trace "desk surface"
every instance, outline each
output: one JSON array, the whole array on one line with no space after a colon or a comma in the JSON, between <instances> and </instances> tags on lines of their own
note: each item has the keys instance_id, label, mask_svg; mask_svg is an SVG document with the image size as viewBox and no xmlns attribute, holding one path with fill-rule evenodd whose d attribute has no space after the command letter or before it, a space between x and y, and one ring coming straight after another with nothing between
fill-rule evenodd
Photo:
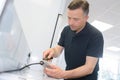
<instances>
[{"instance_id":1,"label":"desk surface","mask_svg":"<svg viewBox=\"0 0 120 80\"><path fill-rule=\"evenodd\" d=\"M51 78L47 76L43 73L43 70L40 66L39 68L37 66L24 70L20 71L11 73L6 73L0 74L0 80L60 80L58 79Z\"/></svg>"}]
</instances>

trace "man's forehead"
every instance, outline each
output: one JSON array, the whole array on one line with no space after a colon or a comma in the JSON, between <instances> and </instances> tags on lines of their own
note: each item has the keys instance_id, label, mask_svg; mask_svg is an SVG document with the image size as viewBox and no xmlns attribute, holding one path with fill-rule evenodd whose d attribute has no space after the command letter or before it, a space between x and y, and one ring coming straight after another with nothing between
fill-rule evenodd
<instances>
[{"instance_id":1,"label":"man's forehead","mask_svg":"<svg viewBox=\"0 0 120 80\"><path fill-rule=\"evenodd\" d=\"M82 10L78 9L72 10L68 9L67 12L67 16L70 17L77 17L75 18L79 17L82 17L84 14Z\"/></svg>"}]
</instances>

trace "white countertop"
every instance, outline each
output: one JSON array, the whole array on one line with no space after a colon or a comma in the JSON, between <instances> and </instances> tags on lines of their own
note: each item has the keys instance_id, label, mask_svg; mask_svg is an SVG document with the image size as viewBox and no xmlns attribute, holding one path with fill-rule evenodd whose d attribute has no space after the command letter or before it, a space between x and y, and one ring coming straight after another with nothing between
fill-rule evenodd
<instances>
[{"instance_id":1,"label":"white countertop","mask_svg":"<svg viewBox=\"0 0 120 80\"><path fill-rule=\"evenodd\" d=\"M35 67L32 67L28 69L28 68L24 70L10 73L4 73L0 74L0 80L58 80L60 79L56 79L49 77L43 73L43 69L42 68L38 66L33 66Z\"/></svg>"}]
</instances>

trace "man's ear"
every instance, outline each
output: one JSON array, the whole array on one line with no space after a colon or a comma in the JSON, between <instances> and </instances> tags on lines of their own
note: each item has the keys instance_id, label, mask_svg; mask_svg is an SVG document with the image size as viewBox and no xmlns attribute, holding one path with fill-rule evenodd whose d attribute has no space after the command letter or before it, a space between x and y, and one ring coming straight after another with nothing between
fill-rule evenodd
<instances>
[{"instance_id":1,"label":"man's ear","mask_svg":"<svg viewBox=\"0 0 120 80\"><path fill-rule=\"evenodd\" d=\"M85 15L85 20L87 21L89 17L88 14L86 17Z\"/></svg>"}]
</instances>

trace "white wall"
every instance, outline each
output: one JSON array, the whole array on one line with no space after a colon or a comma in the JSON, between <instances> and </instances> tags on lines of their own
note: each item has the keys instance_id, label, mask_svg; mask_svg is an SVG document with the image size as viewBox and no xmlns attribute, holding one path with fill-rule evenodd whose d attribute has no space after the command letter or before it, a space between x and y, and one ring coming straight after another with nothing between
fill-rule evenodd
<instances>
[{"instance_id":1,"label":"white wall","mask_svg":"<svg viewBox=\"0 0 120 80\"><path fill-rule=\"evenodd\" d=\"M42 53L45 49L49 48L53 32L54 28L58 13L64 10L60 10L60 8L65 9L61 7L64 7L62 6L61 6L61 2L65 1L67 0L14 0L14 4L19 18L21 22L22 26L24 32L29 45L33 55L35 55L39 58L37 59L41 59L42 55Z\"/></svg>"}]
</instances>

